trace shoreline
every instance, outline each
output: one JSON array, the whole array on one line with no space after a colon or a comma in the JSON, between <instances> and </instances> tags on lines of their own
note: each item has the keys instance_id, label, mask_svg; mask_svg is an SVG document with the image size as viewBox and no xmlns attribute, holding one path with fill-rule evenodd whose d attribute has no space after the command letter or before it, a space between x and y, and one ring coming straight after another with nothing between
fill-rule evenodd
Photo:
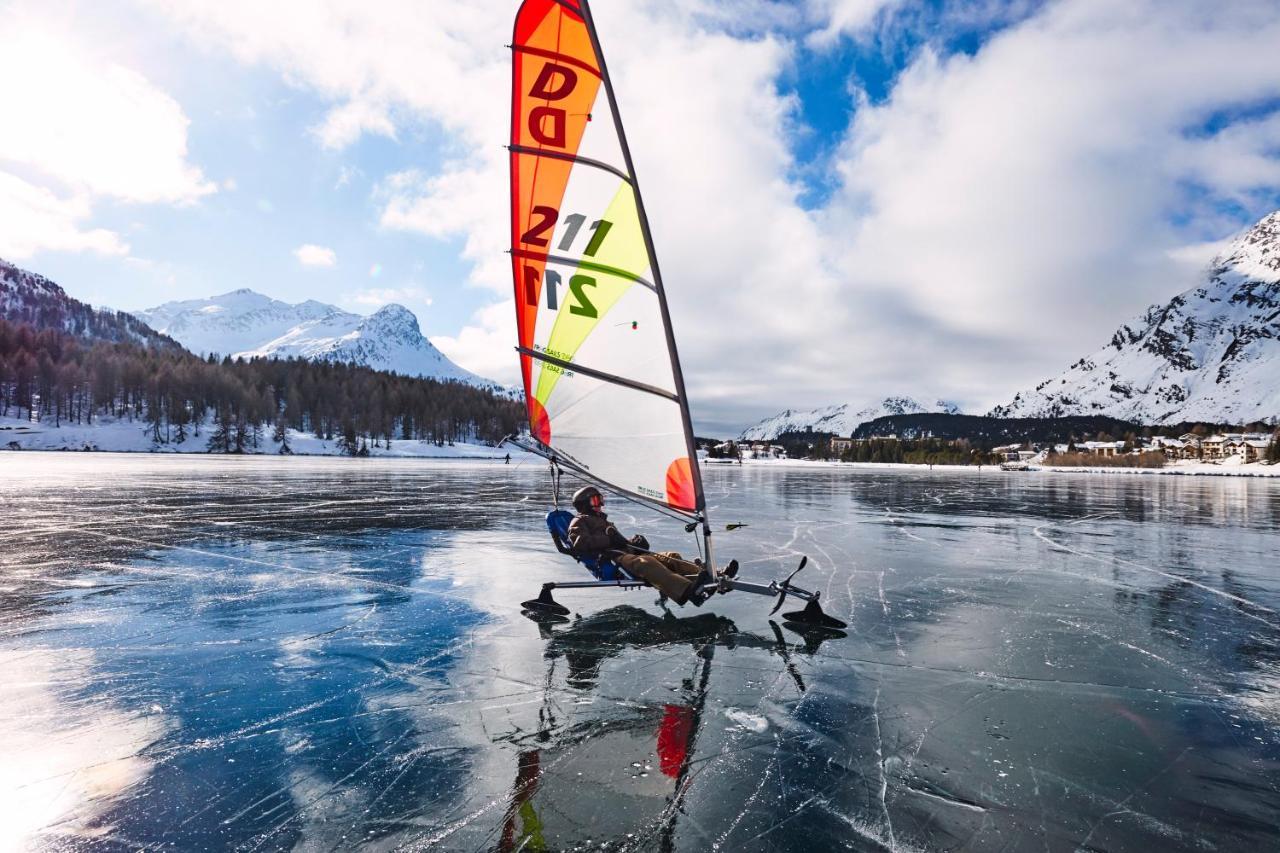
<instances>
[{"instance_id":1,"label":"shoreline","mask_svg":"<svg viewBox=\"0 0 1280 853\"><path fill-rule=\"evenodd\" d=\"M292 453L280 454L276 443L266 437L259 448L239 453L209 452L205 447L206 435L190 436L183 445L153 444L142 421L115 420L59 427L13 418L0 418L0 452L83 453L106 453L163 456L254 457L288 457L374 459L479 460L503 460L509 453L514 463L539 458L514 446L497 447L461 441L441 446L426 440L393 439L391 449L370 446L368 456L354 456L337 447L336 442L290 429L287 436ZM740 467L752 467L893 470L979 475L1082 474L1280 478L1280 465L1233 462L1226 464L1178 461L1161 468L1104 467L1075 467L1032 464L1026 470L1004 471L997 465L956 465L792 459L743 459ZM740 463L701 458L702 468L735 467Z\"/></svg>"},{"instance_id":2,"label":"shoreline","mask_svg":"<svg viewBox=\"0 0 1280 853\"><path fill-rule=\"evenodd\" d=\"M743 467L752 466L801 468L808 467L933 471L986 475L992 473L1003 475L1046 474L1101 474L1280 478L1280 465L1264 465L1260 463L1240 463L1224 465L1209 463L1174 463L1162 468L1111 467L1107 466L1087 467L1033 465L1024 470L1004 471L998 464L986 465L935 465L903 463L850 462L822 460L786 459L748 460L741 462ZM735 466L739 463L709 462L706 468Z\"/></svg>"},{"instance_id":3,"label":"shoreline","mask_svg":"<svg viewBox=\"0 0 1280 853\"><path fill-rule=\"evenodd\" d=\"M337 442L290 429L287 435L290 453L280 453L278 444L265 434L258 448L248 448L242 453L210 452L206 446L212 429L210 424L202 425L202 435L190 435L184 443L153 443L142 421L115 420L101 421L90 424L65 424L57 428L43 423L0 417L0 452L112 453L163 456L303 457L408 459L504 459L509 452L513 461L525 459L531 455L515 447L501 447L469 442L456 442L437 445L431 441L411 439L392 439L390 448L368 446L368 456L353 456L337 446Z\"/></svg>"}]
</instances>

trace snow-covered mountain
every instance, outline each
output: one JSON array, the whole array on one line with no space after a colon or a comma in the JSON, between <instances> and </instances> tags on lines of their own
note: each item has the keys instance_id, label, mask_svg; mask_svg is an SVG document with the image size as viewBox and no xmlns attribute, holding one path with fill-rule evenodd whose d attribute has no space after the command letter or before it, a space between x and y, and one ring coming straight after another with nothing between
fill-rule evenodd
<instances>
[{"instance_id":1,"label":"snow-covered mountain","mask_svg":"<svg viewBox=\"0 0 1280 853\"><path fill-rule=\"evenodd\" d=\"M204 355L212 352L231 355L255 349L301 324L334 314L357 320L355 316L315 301L308 301L294 305L275 300L246 288L207 298L169 302L147 310L132 312L136 317L180 341L189 350Z\"/></svg>"},{"instance_id":2,"label":"snow-covered mountain","mask_svg":"<svg viewBox=\"0 0 1280 853\"><path fill-rule=\"evenodd\" d=\"M844 436L850 435L860 424L883 416L935 412L959 414L960 410L956 404L940 400L936 401L932 407L926 407L910 397L889 397L878 403L870 405L848 403L810 410L788 410L766 419L742 432L738 439L745 441L770 441L785 433L792 432L821 432Z\"/></svg>"},{"instance_id":3,"label":"snow-covered mountain","mask_svg":"<svg viewBox=\"0 0 1280 853\"><path fill-rule=\"evenodd\" d=\"M174 341L156 332L145 323L127 313L97 308L69 296L62 287L46 277L15 266L0 258L0 317L15 323L26 323L39 328L52 328L85 338L122 342L131 342L163 347L178 347Z\"/></svg>"},{"instance_id":4,"label":"snow-covered mountain","mask_svg":"<svg viewBox=\"0 0 1280 853\"><path fill-rule=\"evenodd\" d=\"M413 376L459 381L497 392L505 391L499 384L466 371L449 360L422 335L416 316L401 305L389 304L367 318L312 300L292 305L243 288L214 297L166 303L148 310L134 312L136 316L201 355L215 352L236 357L294 357L355 363L367 367Z\"/></svg>"},{"instance_id":5,"label":"snow-covered mountain","mask_svg":"<svg viewBox=\"0 0 1280 853\"><path fill-rule=\"evenodd\" d=\"M1107 346L1073 364L1064 373L1018 395L1007 405L994 408L992 417L1047 417L1096 414L1152 424L1192 421L1244 423L1280 417L1280 214L1277 210L1237 238L1210 264L1205 283L1175 296L1167 304L1151 306L1141 317L1120 327Z\"/></svg>"}]
</instances>

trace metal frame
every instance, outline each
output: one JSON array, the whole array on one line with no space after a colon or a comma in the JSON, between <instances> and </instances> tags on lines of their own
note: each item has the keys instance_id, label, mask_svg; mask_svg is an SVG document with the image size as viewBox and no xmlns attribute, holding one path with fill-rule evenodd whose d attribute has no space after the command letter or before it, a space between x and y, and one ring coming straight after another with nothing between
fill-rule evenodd
<instances>
[{"instance_id":1,"label":"metal frame","mask_svg":"<svg viewBox=\"0 0 1280 853\"><path fill-rule=\"evenodd\" d=\"M702 590L713 589L718 591L722 589L745 592L772 597L785 594L807 602L819 600L821 594L774 580L766 584L724 577L719 579L702 585L697 589ZM642 580L623 580L609 581L588 581L545 582L542 586L543 590L570 589L620 588L631 589L651 586Z\"/></svg>"},{"instance_id":2,"label":"metal frame","mask_svg":"<svg viewBox=\"0 0 1280 853\"><path fill-rule=\"evenodd\" d=\"M614 587L629 589L639 588L649 586L645 582L636 580L628 580L606 581L595 581L546 582L543 586L544 588L555 589L580 589Z\"/></svg>"}]
</instances>

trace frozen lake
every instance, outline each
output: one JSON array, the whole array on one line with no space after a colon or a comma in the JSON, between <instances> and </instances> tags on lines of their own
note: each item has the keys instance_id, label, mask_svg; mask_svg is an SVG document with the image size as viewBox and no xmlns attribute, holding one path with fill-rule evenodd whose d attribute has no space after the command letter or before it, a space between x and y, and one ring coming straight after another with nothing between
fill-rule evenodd
<instances>
[{"instance_id":1,"label":"frozen lake","mask_svg":"<svg viewBox=\"0 0 1280 853\"><path fill-rule=\"evenodd\" d=\"M5 521L0 574L0 850L574 850L1276 850L1280 808L1280 480L716 467L706 473L714 521L750 525L718 536L720 557L737 556L746 578L782 576L806 553L811 562L796 582L822 590L826 610L851 624L845 638L807 638L768 620L770 600L737 592L665 617L648 592L556 593L576 614L564 623L535 623L518 612L544 581L585 579L545 535L549 479L541 464L358 460L185 458L33 453L0 456L0 501ZM692 551L692 536L621 501L610 502L611 518L662 547Z\"/></svg>"}]
</instances>

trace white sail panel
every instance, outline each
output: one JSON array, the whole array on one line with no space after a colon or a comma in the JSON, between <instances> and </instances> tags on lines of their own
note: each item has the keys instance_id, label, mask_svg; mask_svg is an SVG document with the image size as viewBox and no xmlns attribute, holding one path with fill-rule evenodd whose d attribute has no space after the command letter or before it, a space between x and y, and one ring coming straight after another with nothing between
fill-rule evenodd
<instances>
[{"instance_id":1,"label":"white sail panel","mask_svg":"<svg viewBox=\"0 0 1280 853\"><path fill-rule=\"evenodd\" d=\"M640 201L585 5L581 0L526 0L517 18L514 47L511 165L512 175L512 259L523 378L533 437L603 483L688 511L702 509L700 479L694 463L688 413L652 249Z\"/></svg>"}]
</instances>

